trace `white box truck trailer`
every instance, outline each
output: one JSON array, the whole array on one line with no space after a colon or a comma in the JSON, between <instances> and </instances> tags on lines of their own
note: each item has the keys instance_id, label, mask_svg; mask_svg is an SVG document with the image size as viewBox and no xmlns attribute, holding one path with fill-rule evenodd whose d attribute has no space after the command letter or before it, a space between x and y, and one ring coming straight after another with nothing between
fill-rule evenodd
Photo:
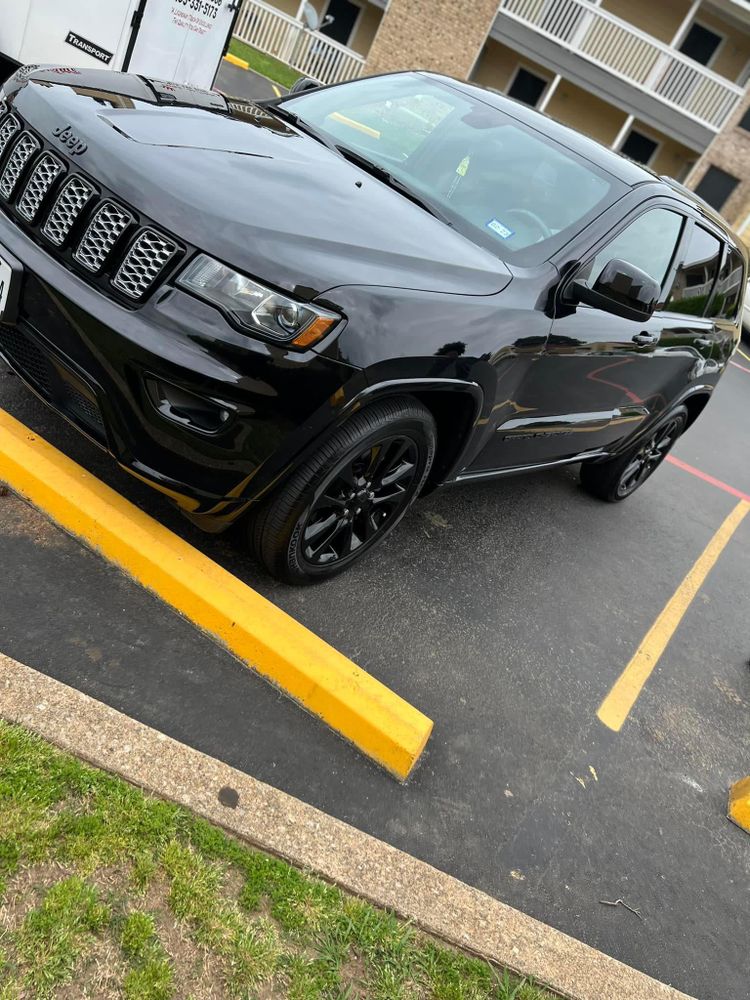
<instances>
[{"instance_id":1,"label":"white box truck trailer","mask_svg":"<svg viewBox=\"0 0 750 1000\"><path fill-rule=\"evenodd\" d=\"M211 87L220 61L228 45L242 0L0 0L0 74L3 80L22 64L56 64L72 67L92 66L126 71L190 86L207 89Z\"/></svg>"}]
</instances>

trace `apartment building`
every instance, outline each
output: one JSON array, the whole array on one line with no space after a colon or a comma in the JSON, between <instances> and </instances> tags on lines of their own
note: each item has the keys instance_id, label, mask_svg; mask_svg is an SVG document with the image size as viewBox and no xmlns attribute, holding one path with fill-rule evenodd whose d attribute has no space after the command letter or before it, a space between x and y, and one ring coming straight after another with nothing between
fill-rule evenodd
<instances>
[{"instance_id":1,"label":"apartment building","mask_svg":"<svg viewBox=\"0 0 750 1000\"><path fill-rule=\"evenodd\" d=\"M468 79L523 102L662 173L690 185L750 238L750 109L746 94L750 77L750 2L746 0L311 0L323 26L316 33L303 30L292 63L327 82L367 73L412 68L427 68ZM305 0L245 0L245 9L265 8L304 24ZM248 40L269 52L258 30Z\"/></svg>"}]
</instances>

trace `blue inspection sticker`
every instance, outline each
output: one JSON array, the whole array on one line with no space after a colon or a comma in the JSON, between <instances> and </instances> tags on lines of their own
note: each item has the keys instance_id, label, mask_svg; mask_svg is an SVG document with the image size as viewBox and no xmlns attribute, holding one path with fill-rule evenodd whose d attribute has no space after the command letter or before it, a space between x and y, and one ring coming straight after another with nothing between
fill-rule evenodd
<instances>
[{"instance_id":1,"label":"blue inspection sticker","mask_svg":"<svg viewBox=\"0 0 750 1000\"><path fill-rule=\"evenodd\" d=\"M515 231L505 225L496 218L493 218L486 223L486 227L492 231L503 239L508 239L515 235Z\"/></svg>"}]
</instances>

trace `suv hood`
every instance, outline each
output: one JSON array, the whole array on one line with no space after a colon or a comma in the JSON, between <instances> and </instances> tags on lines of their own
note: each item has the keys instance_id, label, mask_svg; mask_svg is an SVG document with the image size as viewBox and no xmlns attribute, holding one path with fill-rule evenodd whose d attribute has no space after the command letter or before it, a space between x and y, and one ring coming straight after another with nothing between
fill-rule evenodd
<instances>
[{"instance_id":1,"label":"suv hood","mask_svg":"<svg viewBox=\"0 0 750 1000\"><path fill-rule=\"evenodd\" d=\"M71 169L85 173L180 239L251 275L309 298L341 285L377 285L468 295L492 295L508 283L511 273L499 260L314 139L287 125L262 107L218 94L103 70L51 68L20 71L4 87L20 116L65 157ZM62 139L67 136L78 142L74 155ZM54 133L68 127L62 138Z\"/></svg>"}]
</instances>

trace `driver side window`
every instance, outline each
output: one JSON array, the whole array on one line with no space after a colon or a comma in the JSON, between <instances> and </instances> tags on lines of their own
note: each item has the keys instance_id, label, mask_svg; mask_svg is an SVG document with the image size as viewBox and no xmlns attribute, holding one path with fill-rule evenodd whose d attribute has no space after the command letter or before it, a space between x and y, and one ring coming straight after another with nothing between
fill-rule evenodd
<instances>
[{"instance_id":1,"label":"driver side window","mask_svg":"<svg viewBox=\"0 0 750 1000\"><path fill-rule=\"evenodd\" d=\"M644 271L662 286L678 244L684 220L681 215L667 209L655 208L642 214L617 235L612 241L597 254L592 263L589 284L593 287L606 264L613 259L623 260Z\"/></svg>"}]
</instances>

